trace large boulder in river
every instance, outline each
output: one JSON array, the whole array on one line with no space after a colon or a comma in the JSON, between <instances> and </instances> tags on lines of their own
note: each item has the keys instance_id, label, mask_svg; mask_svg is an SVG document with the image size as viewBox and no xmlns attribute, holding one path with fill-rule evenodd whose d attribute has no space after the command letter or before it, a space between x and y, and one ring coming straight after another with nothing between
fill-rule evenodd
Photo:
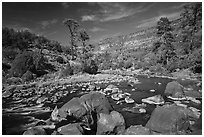
<instances>
[{"instance_id":1,"label":"large boulder in river","mask_svg":"<svg viewBox=\"0 0 204 137\"><path fill-rule=\"evenodd\" d=\"M46 135L46 133L44 129L42 128L36 127L32 127L28 129L22 134L25 135Z\"/></svg>"},{"instance_id":2,"label":"large boulder in river","mask_svg":"<svg viewBox=\"0 0 204 137\"><path fill-rule=\"evenodd\" d=\"M90 92L89 94L86 94L80 97L80 100L84 107L88 109L89 111L93 111L98 114L101 113L109 114L113 109L108 100L103 94L96 92L92 91L94 92Z\"/></svg>"},{"instance_id":3,"label":"large boulder in river","mask_svg":"<svg viewBox=\"0 0 204 137\"><path fill-rule=\"evenodd\" d=\"M173 82L169 82L166 87L164 94L168 96L170 96L174 98L181 98L185 96L184 91L184 90L183 86L176 81L171 81Z\"/></svg>"},{"instance_id":4,"label":"large boulder in river","mask_svg":"<svg viewBox=\"0 0 204 137\"><path fill-rule=\"evenodd\" d=\"M125 121L123 117L120 113L116 111L113 111L109 114L100 113L97 123L97 135L114 134L120 134L124 133L125 129Z\"/></svg>"},{"instance_id":5,"label":"large boulder in river","mask_svg":"<svg viewBox=\"0 0 204 137\"><path fill-rule=\"evenodd\" d=\"M98 122L93 118L97 116L94 116L93 113L97 114L102 113L109 114L112 109L112 108L106 97L102 94L95 92L91 92L88 94L86 94L82 96L79 98L76 97L71 99L70 101L66 103L60 108L59 109L55 108L52 113L51 115L51 119L54 121L59 121L66 120L67 116L72 116L85 124L89 127L95 123Z\"/></svg>"},{"instance_id":6,"label":"large boulder in river","mask_svg":"<svg viewBox=\"0 0 204 137\"><path fill-rule=\"evenodd\" d=\"M131 126L125 130L124 135L150 135L150 129L146 127L144 127L141 125L134 125L136 126Z\"/></svg>"},{"instance_id":7,"label":"large boulder in river","mask_svg":"<svg viewBox=\"0 0 204 137\"><path fill-rule=\"evenodd\" d=\"M61 108L57 109L57 108L56 106L51 115L51 119L54 121L59 121L66 120L67 116L74 116L74 117L79 119L85 115L87 114L87 110L86 109L81 103L80 99L78 97L74 97L76 98L73 98L68 102L64 104Z\"/></svg>"},{"instance_id":8,"label":"large boulder in river","mask_svg":"<svg viewBox=\"0 0 204 137\"><path fill-rule=\"evenodd\" d=\"M185 133L188 129L190 125L189 122L189 110L186 108L173 104L173 105L156 106L158 107L153 111L149 120L146 125L146 127L151 129L153 131L163 134L181 134Z\"/></svg>"}]
</instances>

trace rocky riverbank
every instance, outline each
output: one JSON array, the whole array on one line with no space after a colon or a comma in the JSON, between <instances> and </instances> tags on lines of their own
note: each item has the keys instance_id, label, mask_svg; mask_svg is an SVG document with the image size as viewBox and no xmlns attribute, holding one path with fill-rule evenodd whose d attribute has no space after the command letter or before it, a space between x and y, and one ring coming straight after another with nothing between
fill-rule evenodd
<instances>
[{"instance_id":1,"label":"rocky riverbank","mask_svg":"<svg viewBox=\"0 0 204 137\"><path fill-rule=\"evenodd\" d=\"M37 82L21 85L15 85L5 86L3 89L3 116L10 115L17 115L23 119L25 117L31 116L30 122L27 123L21 126L21 134L26 131L24 134L88 134L155 134L185 134L194 133L185 128L184 131L174 131L159 129L154 129L145 126L148 121L152 117L151 115L155 109L155 105L164 106L164 113L165 111L166 105L174 105L171 107L178 109L178 111L182 110L182 115L178 117L178 119L183 118L183 114L187 115L188 114L192 117L190 121L184 118L185 122L190 123L190 129L193 131L198 131L194 127L201 116L201 110L196 106L200 106L202 99L201 92L195 91L194 89L181 86L178 84L169 87L180 87L174 92L169 92L172 94L163 94L166 87L164 87L163 91L159 92L157 88L153 89L148 89L148 91L142 91L146 83L144 83L137 78L138 74L136 75L131 74L132 72L118 74L114 73L111 74L103 71L102 73L94 75L85 74L72 76L65 79L59 79ZM85 97L86 106L84 112L85 114L96 118L90 126L90 120L84 124L84 120L78 117L72 118L73 122L62 120L63 122L56 123L50 120L54 111L53 112L54 107L63 108L69 109L73 105L64 105L74 98L86 96L94 92L94 94L99 94L108 99L113 109L107 114L96 112L100 114L95 115L95 109L88 111L91 114L87 114L88 107L86 105L90 106L94 104L92 99L87 101ZM128 123L130 119L128 115L134 115L135 118L144 119L143 125L133 124ZM152 83L155 86L159 88L165 86L161 77L156 79L161 79L161 82L156 82L156 85ZM144 80L153 81L147 79L152 79L153 77L145 75ZM44 120L32 116L42 115L41 116L45 115ZM117 123L113 118L117 116L122 122ZM171 123L175 126L178 120ZM100 123L98 128L94 123ZM80 114L81 112L77 110L77 115ZM169 117L165 112L164 117ZM141 90L139 85L143 85ZM117 131L113 130L116 126ZM76 105L82 103L73 103ZM110 83L114 83L114 85L110 85ZM70 111L74 113L76 110ZM104 127L105 124L109 127ZM100 129L101 132L96 132ZM141 96L139 99L137 95ZM183 89L180 92L179 89ZM173 117L175 115L169 115ZM67 124L63 124L64 121ZM168 81L174 80L172 79ZM185 98L181 97L185 96ZM3 120L5 124L4 118Z\"/></svg>"}]
</instances>

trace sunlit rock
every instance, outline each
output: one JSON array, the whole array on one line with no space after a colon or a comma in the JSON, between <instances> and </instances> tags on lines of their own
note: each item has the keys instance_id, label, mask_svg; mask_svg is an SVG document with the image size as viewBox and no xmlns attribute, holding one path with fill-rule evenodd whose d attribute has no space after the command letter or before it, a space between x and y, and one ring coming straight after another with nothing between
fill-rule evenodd
<instances>
[{"instance_id":1,"label":"sunlit rock","mask_svg":"<svg viewBox=\"0 0 204 137\"><path fill-rule=\"evenodd\" d=\"M122 134L124 132L125 128L125 121L123 117L120 113L116 111L113 111L109 114L100 113L99 118L97 124L97 133L98 135L113 134Z\"/></svg>"},{"instance_id":2,"label":"sunlit rock","mask_svg":"<svg viewBox=\"0 0 204 137\"><path fill-rule=\"evenodd\" d=\"M69 124L58 128L57 130L58 134L65 135L82 135L83 131L83 128L81 127L81 123L72 123L74 124Z\"/></svg>"},{"instance_id":3,"label":"sunlit rock","mask_svg":"<svg viewBox=\"0 0 204 137\"><path fill-rule=\"evenodd\" d=\"M171 81L173 82L169 82L166 87L164 94L167 96L171 96L173 98L181 98L185 97L184 91L184 87L176 81Z\"/></svg>"},{"instance_id":4,"label":"sunlit rock","mask_svg":"<svg viewBox=\"0 0 204 137\"><path fill-rule=\"evenodd\" d=\"M149 120L146 125L147 128L151 128L150 129L159 133L166 134L180 134L180 132L185 132L188 130L190 123L189 125L189 120L188 118L189 114L189 110L183 107L178 106L174 104L172 105L157 106L153 112Z\"/></svg>"},{"instance_id":5,"label":"sunlit rock","mask_svg":"<svg viewBox=\"0 0 204 137\"><path fill-rule=\"evenodd\" d=\"M154 104L158 105L159 104L164 104L165 102L162 96L160 95L157 95L143 99L142 100L143 103Z\"/></svg>"},{"instance_id":6,"label":"sunlit rock","mask_svg":"<svg viewBox=\"0 0 204 137\"><path fill-rule=\"evenodd\" d=\"M136 126L131 126L125 130L124 135L150 135L150 129L142 126L143 125L134 125Z\"/></svg>"},{"instance_id":7,"label":"sunlit rock","mask_svg":"<svg viewBox=\"0 0 204 137\"><path fill-rule=\"evenodd\" d=\"M129 104L132 103L136 102L131 98L128 96L125 98L125 102Z\"/></svg>"},{"instance_id":8,"label":"sunlit rock","mask_svg":"<svg viewBox=\"0 0 204 137\"><path fill-rule=\"evenodd\" d=\"M45 130L39 127L32 127L28 129L22 134L25 135L46 135L46 134Z\"/></svg>"}]
</instances>

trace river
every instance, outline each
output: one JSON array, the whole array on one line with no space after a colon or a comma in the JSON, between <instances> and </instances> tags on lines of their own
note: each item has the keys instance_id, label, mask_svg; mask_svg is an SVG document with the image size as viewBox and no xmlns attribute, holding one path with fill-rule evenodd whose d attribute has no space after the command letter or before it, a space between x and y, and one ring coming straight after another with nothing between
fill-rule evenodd
<instances>
[{"instance_id":1,"label":"river","mask_svg":"<svg viewBox=\"0 0 204 137\"><path fill-rule=\"evenodd\" d=\"M163 95L165 88L167 84L168 83L172 81L172 79L166 78L150 77L144 76L140 75L142 76L137 76L137 80L138 78L141 83L139 84L134 84L133 87L128 85L129 84L125 81L118 83L114 83L116 82L110 83L98 84L102 89L106 88L109 84L113 84L123 91L126 92L130 93L131 95L130 97L134 99L136 103L142 103L141 100L148 97L159 94ZM24 115L20 113L15 113L9 112L11 113L3 113L2 120L2 129L3 129L2 133L5 135L18 135L22 134L25 129L26 128L30 126L28 125L35 121L35 119L41 119L45 120L49 118L51 112L38 113L30 114L26 114ZM109 102L110 102L114 109L122 114L125 119L126 125L127 128L131 125L141 125L145 126L145 125L149 119L153 110L155 109L156 105L147 105L147 113L143 114L138 114L122 111L122 108L127 107L131 107L134 105L132 104L128 104L124 103L121 105L117 105L115 101L109 97L108 98ZM68 95L63 97L53 104L54 103L46 103L45 102L44 107L49 107L53 109L57 104L58 108L71 99L76 96L81 96L80 92L82 92L82 87L78 87L76 86L73 88L77 88L77 92ZM198 90L201 89L195 86L196 85L194 81L190 80L176 80L185 87L189 87L190 86L194 88L194 90ZM11 99L2 99L3 103L2 107L3 109L8 108L10 108L14 106L13 100ZM202 102L200 105L196 105L192 103L187 104L201 110L202 108ZM73 87L67 87L69 88L63 90L72 90ZM155 92L150 92L151 88L155 90ZM131 91L134 87L135 91ZM20 104L19 105L23 105L23 103L18 103ZM197 128L202 129L202 126ZM165 101L170 101L166 99L165 97ZM14 104L17 106L18 104Z\"/></svg>"}]
</instances>

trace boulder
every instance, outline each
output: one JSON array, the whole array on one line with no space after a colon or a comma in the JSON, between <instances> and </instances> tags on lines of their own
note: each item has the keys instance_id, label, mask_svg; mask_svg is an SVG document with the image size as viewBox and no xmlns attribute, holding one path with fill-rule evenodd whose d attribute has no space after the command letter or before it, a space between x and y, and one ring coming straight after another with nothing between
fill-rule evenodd
<instances>
[{"instance_id":1,"label":"boulder","mask_svg":"<svg viewBox=\"0 0 204 137\"><path fill-rule=\"evenodd\" d=\"M57 109L57 107L56 106L51 115L51 119L54 121L58 121L59 122L63 120L68 120L67 117L70 116L71 116L77 119L89 128L94 128L94 126L93 125L97 123L97 115L99 115L101 113L105 114L109 114L112 109L112 108L108 100L103 94L95 92L91 92L88 94L86 94L82 96L79 98L77 97L73 98L68 102L64 104L61 108Z\"/></svg>"},{"instance_id":2,"label":"boulder","mask_svg":"<svg viewBox=\"0 0 204 137\"><path fill-rule=\"evenodd\" d=\"M22 134L25 135L46 135L46 133L44 129L42 128L36 127L32 127L28 129Z\"/></svg>"},{"instance_id":3,"label":"boulder","mask_svg":"<svg viewBox=\"0 0 204 137\"><path fill-rule=\"evenodd\" d=\"M143 103L154 104L159 105L160 104L164 104L165 101L164 100L162 96L160 95L157 95L143 99L142 100Z\"/></svg>"},{"instance_id":4,"label":"boulder","mask_svg":"<svg viewBox=\"0 0 204 137\"><path fill-rule=\"evenodd\" d=\"M150 135L150 129L146 127L144 127L141 125L134 125L136 126L131 126L125 130L126 131L122 134L127 135Z\"/></svg>"},{"instance_id":5,"label":"boulder","mask_svg":"<svg viewBox=\"0 0 204 137\"><path fill-rule=\"evenodd\" d=\"M185 133L188 129L190 124L189 123L189 110L186 108L179 106L175 105L177 104L173 104L171 105L157 106L153 112L149 120L145 126L153 131L163 134L178 134Z\"/></svg>"},{"instance_id":6,"label":"boulder","mask_svg":"<svg viewBox=\"0 0 204 137\"><path fill-rule=\"evenodd\" d=\"M109 114L100 113L99 116L97 123L97 133L96 133L97 135L114 134L122 134L124 132L125 128L125 121L123 117L120 113L116 111L113 111Z\"/></svg>"},{"instance_id":7,"label":"boulder","mask_svg":"<svg viewBox=\"0 0 204 137\"><path fill-rule=\"evenodd\" d=\"M55 109L53 111L51 115L52 120L55 121L59 121L66 120L67 115L68 116L72 116L78 119L82 118L83 116L87 114L87 110L86 109L81 103L80 99L78 97L74 97L76 98L73 98L68 102L64 104L61 108L57 109L57 107L55 107Z\"/></svg>"},{"instance_id":8,"label":"boulder","mask_svg":"<svg viewBox=\"0 0 204 137\"><path fill-rule=\"evenodd\" d=\"M109 114L113 109L108 100L105 96L105 95L102 94L98 92L91 92L88 94L86 94L80 97L81 105L82 103L84 107L87 108L88 111L91 111L89 110L93 111L98 114L101 113Z\"/></svg>"},{"instance_id":9,"label":"boulder","mask_svg":"<svg viewBox=\"0 0 204 137\"><path fill-rule=\"evenodd\" d=\"M167 96L170 96L174 98L181 98L185 96L184 91L184 90L183 86L176 81L171 81L173 82L169 82L166 87L164 94Z\"/></svg>"},{"instance_id":10,"label":"boulder","mask_svg":"<svg viewBox=\"0 0 204 137\"><path fill-rule=\"evenodd\" d=\"M83 131L83 128L81 127L81 123L72 123L74 124L69 124L58 128L57 131L60 135L82 135Z\"/></svg>"}]
</instances>

